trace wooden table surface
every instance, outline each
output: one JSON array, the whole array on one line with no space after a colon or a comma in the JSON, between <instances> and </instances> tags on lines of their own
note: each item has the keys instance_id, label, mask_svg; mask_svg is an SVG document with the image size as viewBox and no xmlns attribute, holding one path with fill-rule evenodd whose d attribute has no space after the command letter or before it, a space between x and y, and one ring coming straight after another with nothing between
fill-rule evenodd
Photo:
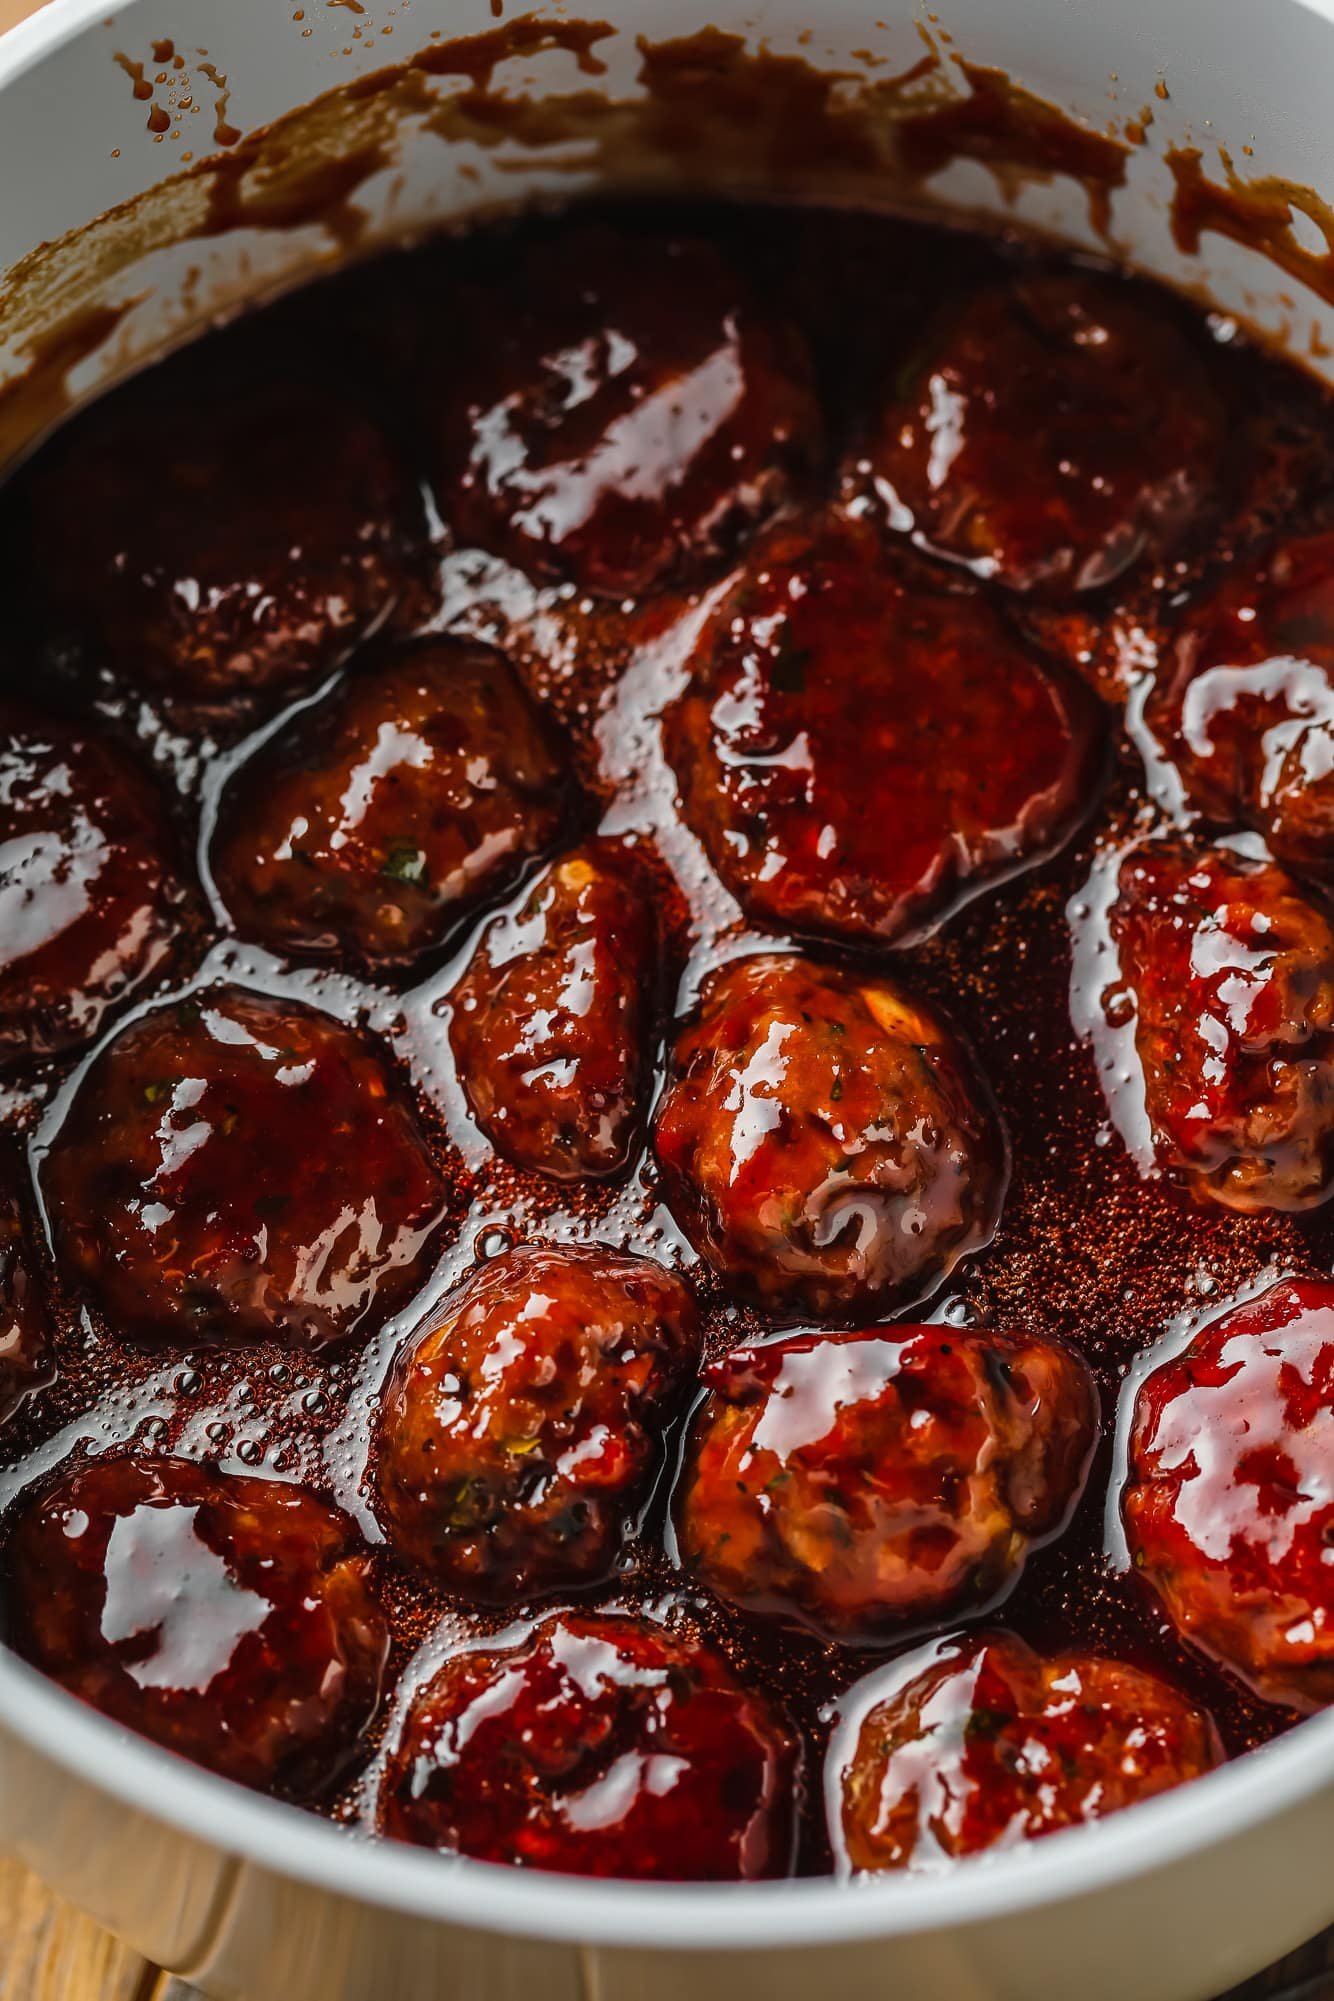
<instances>
[{"instance_id":1,"label":"wooden table surface","mask_svg":"<svg viewBox=\"0 0 1334 2001\"><path fill-rule=\"evenodd\" d=\"M195 1992L110 1938L91 1920L52 1895L22 1866L0 1860L0 2001L191 2001ZM1225 2000L1228 2001L1334 2001L1334 1928ZM37 10L32 0L0 0L0 33Z\"/></svg>"}]
</instances>

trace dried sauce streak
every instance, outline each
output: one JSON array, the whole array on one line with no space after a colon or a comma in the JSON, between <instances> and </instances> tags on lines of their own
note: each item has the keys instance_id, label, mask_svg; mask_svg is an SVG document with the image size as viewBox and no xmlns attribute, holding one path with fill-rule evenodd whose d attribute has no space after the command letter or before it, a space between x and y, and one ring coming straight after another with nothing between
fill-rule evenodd
<instances>
[{"instance_id":1,"label":"dried sauce streak","mask_svg":"<svg viewBox=\"0 0 1334 2001\"><path fill-rule=\"evenodd\" d=\"M610 1579L537 1603L472 1606L382 1548L372 1431L405 1345L475 1265L531 1241L604 1245L687 1273L698 1298L706 1360L808 1321L744 1306L693 1254L667 1206L651 1153L633 1151L622 1172L571 1181L498 1156L459 1080L450 1005L466 969L498 965L499 916L517 935L540 877L597 833L633 850L661 935L660 965L684 965L678 1014L729 955L798 949L798 941L747 923L681 818L659 719L684 693L700 634L729 589L731 554L721 543L700 575L662 575L642 595L610 600L523 575L503 555L452 544L446 530L433 555L440 596L423 629L504 652L527 695L564 737L583 802L559 836L522 830L523 879L489 876L472 916L427 959L292 955L250 916L202 870L214 917L108 1009L104 1033L150 1044L164 1001L217 979L356 1029L393 1105L405 1094L443 1190L440 1262L381 1328L377 1310L327 1350L285 1346L251 1318L244 1347L207 1345L217 1329L141 1342L57 1282L35 1226L21 1245L25 1313L36 1285L50 1298L51 1351L0 1431L0 1509L52 1490L59 1470L108 1453L214 1462L227 1474L302 1482L349 1517L377 1555L372 1575L391 1630L387 1705L362 1745L362 1771L322 1807L364 1825L405 1714L460 1643L525 1649L539 1619L627 1610L666 1626L676 1646L712 1648L742 1685L785 1707L805 1738L807 1776L798 1868L831 1866L818 1783L832 1704L889 1657L728 1606L673 1567L666 1520L687 1411L658 1434L666 1468L627 1531ZM1111 1655L1212 1714L1230 1755L1264 1740L1293 1720L1177 1640L1165 1614L1131 1574L1117 1519L1129 1394L1205 1320L1280 1274L1320 1278L1334 1268L1334 1213L1244 1214L1202 1203L1132 1158L1103 1093L1108 1044L1083 1041L1071 1018L1071 922L1085 947L1108 854L1149 833L1173 786L1155 752L1150 773L1112 712L1113 768L1093 819L1058 852L983 890L919 943L799 946L852 981L888 980L961 1037L1008 1130L1011 1174L994 1240L977 1244L912 1319L991 1329L1011 1343L1061 1342L1086 1360L1100 1390L1104 1428L1071 1523L1028 1553L1021 1580L987 1619L1043 1654ZM949 300L1055 270L1077 284L1082 270L1045 248L858 214L716 205L621 208L504 223L388 258L280 304L173 366L210 371L230 339L254 343L278 365L313 348L354 354L394 448L421 462L421 388L448 332L442 302L587 227L696 242L809 349L826 439L805 474L813 504L858 509L837 484L895 367ZM25 576L9 574L0 688L141 745L158 772L180 854L200 860L235 836L234 803L251 801L251 833L264 831L265 792L247 790L265 746L303 743L316 687L272 718L167 719L149 682L125 675L94 639L51 641ZM1324 394L1302 376L1196 321L1228 427L1232 514L1212 553L1321 528L1320 497L1334 488L1334 427ZM1205 550L1187 534L1163 580L1139 562L1056 616L889 540L893 532L863 505L857 534L886 536L886 561L911 565L912 586L955 593L1026 654L1054 649L1102 692L1131 689L1135 738L1143 678L1169 637L1173 596L1205 587ZM290 1122L277 1148L221 1117L194 1174L200 1187L215 1146L248 1158L267 1213L217 1249L241 1271L264 1229L284 1244L284 1211L304 1222L324 1182ZM663 154L693 129L686 107L702 78L737 103L757 86L737 44L721 36L645 53ZM88 1069L76 1051L7 1071L2 1116L43 1160ZM416 806L357 867L374 914L404 910L435 848ZM600 1054L576 1031L586 952L582 930L523 975L553 1018L551 1061ZM873 161L864 126L841 122L833 83L795 64L786 103L806 105L808 135L853 168ZM495 67L516 45L517 24L438 60L466 85L448 114L484 120ZM893 798L878 801L856 732L838 740L852 795L893 834ZM1115 969L1093 944L1081 964L1080 1021L1095 1019ZM1144 284L1100 273L1137 311L1182 326L1183 306ZM238 222L261 155L240 147L228 168ZM565 1072L538 1080L534 1129L564 1102ZM138 450L171 451L184 391ZM621 1390L593 1380L582 1409L593 1431ZM661 1077L669 1034L648 1008L649 1059ZM0 503L22 507L40 458ZM973 155L994 163L1005 149L973 134ZM877 687L870 663L857 676L868 711ZM591 71L600 30L573 46ZM509 1421L509 1384L485 1402ZM968 741L966 759L986 765L989 743ZM800 689L784 722L800 733ZM190 1122L161 1133L170 1152ZM270 219L288 213L275 185Z\"/></svg>"}]
</instances>

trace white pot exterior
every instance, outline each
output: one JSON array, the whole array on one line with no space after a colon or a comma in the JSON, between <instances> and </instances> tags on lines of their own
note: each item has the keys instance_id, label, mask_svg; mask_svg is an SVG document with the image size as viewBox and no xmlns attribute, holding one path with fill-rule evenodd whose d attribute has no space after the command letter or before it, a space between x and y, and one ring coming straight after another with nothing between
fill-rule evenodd
<instances>
[{"instance_id":1,"label":"white pot exterior","mask_svg":"<svg viewBox=\"0 0 1334 2001\"><path fill-rule=\"evenodd\" d=\"M1204 2001L1334 1919L1334 1712L1196 1785L1106 1822L928 1880L894 1880L847 1889L821 1882L704 1888L598 1885L506 1871L353 1840L318 1820L234 1789L116 1730L0 1652L0 1842L149 1957L237 2001L479 2001L702 2001L747 1990L790 2001L824 1990L844 2001ZM1334 313L1249 252L1215 238L1188 264L1171 247L1162 145L1181 139L1253 150L1254 168L1334 193L1334 4L1327 0L939 0L954 45L1100 127L1153 103L1157 122L1113 207L1114 234L1137 263L1206 289L1219 306L1269 328L1288 327L1303 354L1312 328L1334 349ZM398 0L392 41L352 42L353 13L307 0L310 35L301 34L287 0L134 0L107 17L103 0L58 0L0 44L0 271L159 181L182 142L154 143L114 53L146 58L155 37L207 54L230 83L230 118L250 129L427 42L492 26L489 0ZM242 231L186 246L164 245L110 282L103 298L141 300L73 383L81 392L142 359L194 314L298 276L337 247L315 226L288 234ZM358 194L375 239L481 203L582 183L547 160L455 149L421 129L406 134L402 158ZM784 48L817 19L810 59L839 66L868 45L904 69L922 49L906 10L881 32L887 0L763 0L734 25ZM613 91L632 86L635 36L675 37L728 15L689 0L603 0L619 32L603 49ZM1024 192L1021 215L1087 237L1082 191L1058 182ZM940 182L944 192L1003 213L998 188L982 169L962 167ZM0 280L0 385L24 372L26 331L8 319ZM572 59L556 53L514 67L539 92L571 87Z\"/></svg>"}]
</instances>

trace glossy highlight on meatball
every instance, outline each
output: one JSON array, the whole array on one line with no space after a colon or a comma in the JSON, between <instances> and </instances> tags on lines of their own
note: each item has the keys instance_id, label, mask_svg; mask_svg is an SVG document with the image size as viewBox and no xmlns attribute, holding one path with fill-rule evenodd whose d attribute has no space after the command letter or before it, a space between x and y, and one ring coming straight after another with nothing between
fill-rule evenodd
<instances>
[{"instance_id":1,"label":"glossy highlight on meatball","mask_svg":"<svg viewBox=\"0 0 1334 2001\"><path fill-rule=\"evenodd\" d=\"M1169 308L1122 283L1081 272L1026 274L945 309L919 343L864 442L862 456L892 527L925 550L1013 590L1058 602L1111 584L1138 561L1156 562L1174 553L1203 519L1218 484L1229 422L1203 348L1184 337Z\"/></svg>"},{"instance_id":2,"label":"glossy highlight on meatball","mask_svg":"<svg viewBox=\"0 0 1334 2001\"><path fill-rule=\"evenodd\" d=\"M107 735L38 713L11 699L0 699L0 1066L91 1041L112 1005L132 994L165 965L177 934L185 896L170 859L175 845L156 784Z\"/></svg>"},{"instance_id":3,"label":"glossy highlight on meatball","mask_svg":"<svg viewBox=\"0 0 1334 2001\"><path fill-rule=\"evenodd\" d=\"M17 1153L6 1143L0 1147L0 1426L8 1419L26 1396L52 1376L49 1314L44 1288L33 1251L26 1191Z\"/></svg>"},{"instance_id":4,"label":"glossy highlight on meatball","mask_svg":"<svg viewBox=\"0 0 1334 2001\"><path fill-rule=\"evenodd\" d=\"M968 895L1055 851L1091 808L1101 771L1102 731L1098 704L1079 680L1026 649L983 598L886 565L869 525L832 520L780 525L755 545L737 582L700 635L688 687L666 719L666 747L680 785L684 813L724 882L749 914L812 936L885 944L919 931Z\"/></svg>"},{"instance_id":5,"label":"glossy highlight on meatball","mask_svg":"<svg viewBox=\"0 0 1334 2001\"><path fill-rule=\"evenodd\" d=\"M946 1866L962 1858L1094 1821L1204 1774L1221 1761L1223 1749L1211 1717L1157 1677L1121 1661L1081 1652L1042 1657L1012 1634L993 1632L927 1649L930 1663L887 1695L864 1714L846 1762L835 1752L826 1777L830 1830L842 1867L853 1874Z\"/></svg>"},{"instance_id":6,"label":"glossy highlight on meatball","mask_svg":"<svg viewBox=\"0 0 1334 2001\"><path fill-rule=\"evenodd\" d=\"M1159 1599L1180 1635L1268 1701L1308 1713L1334 1700L1334 1493L1334 1285L1326 1281L1285 1281L1206 1324L1180 1356L1161 1365L1142 1386L1136 1402L1123 1514L1135 1570Z\"/></svg>"},{"instance_id":7,"label":"glossy highlight on meatball","mask_svg":"<svg viewBox=\"0 0 1334 2001\"><path fill-rule=\"evenodd\" d=\"M418 544L424 533L419 494L382 430L349 400L345 383L334 393L278 376L259 382L224 368L212 376L189 357L128 386L75 425L38 464L30 487L31 535L39 588L60 617L75 615L94 649L127 684L207 707L308 687L339 664L418 584Z\"/></svg>"},{"instance_id":8,"label":"glossy highlight on meatball","mask_svg":"<svg viewBox=\"0 0 1334 2001\"><path fill-rule=\"evenodd\" d=\"M1078 1494L1096 1430L1097 1398L1087 1370L1073 1353L1041 1340L930 1325L800 1335L736 1351L704 1369L709 1394L692 1422L675 1508L681 1562L720 1595L755 1612L799 1620L829 1638L853 1645L876 1645L990 1599L1017 1575L1032 1541L1058 1528Z\"/></svg>"},{"instance_id":9,"label":"glossy highlight on meatball","mask_svg":"<svg viewBox=\"0 0 1334 2001\"><path fill-rule=\"evenodd\" d=\"M1186 612L1147 704L1145 720L1181 779L1190 802L1217 825L1254 827L1280 862L1327 877L1334 873L1334 534L1324 532L1289 540L1228 571Z\"/></svg>"},{"instance_id":10,"label":"glossy highlight on meatball","mask_svg":"<svg viewBox=\"0 0 1334 2001\"><path fill-rule=\"evenodd\" d=\"M800 1753L795 1733L781 1712L760 1693L746 1690L712 1649L647 1621L621 1617L566 1614L544 1622L524 1642L454 1655L415 1698L386 1771L379 1802L383 1831L403 1840L480 1859L580 1875L674 1881L750 1879L786 1875L792 1860Z\"/></svg>"},{"instance_id":11,"label":"glossy highlight on meatball","mask_svg":"<svg viewBox=\"0 0 1334 2001\"><path fill-rule=\"evenodd\" d=\"M218 889L238 929L277 949L314 957L343 955L372 964L406 963L439 944L480 899L508 888L525 862L553 844L571 803L560 746L503 655L488 647L430 638L375 656L316 706L301 713L246 766L223 798L210 861Z\"/></svg>"},{"instance_id":12,"label":"glossy highlight on meatball","mask_svg":"<svg viewBox=\"0 0 1334 2001\"><path fill-rule=\"evenodd\" d=\"M669 1205L692 1243L733 1289L772 1309L845 1319L867 1311L883 1313L923 1296L965 1256L988 1243L998 1220L1007 1174L1006 1142L991 1096L964 1049L938 1015L888 980L823 966L793 955L765 954L728 963L706 981L697 1010L678 1035L654 1131Z\"/></svg>"},{"instance_id":13,"label":"glossy highlight on meatball","mask_svg":"<svg viewBox=\"0 0 1334 2001\"><path fill-rule=\"evenodd\" d=\"M1277 866L1221 848L1196 849L1175 840L1132 847L1122 862L1109 924L1120 955L1121 983L1103 1003L1117 1008L1129 994L1136 1009L1135 1038L1158 1159L1168 1171L1182 1174L1196 1195L1238 1210L1302 1210L1327 1199L1334 1176L1334 930L1325 909Z\"/></svg>"},{"instance_id":14,"label":"glossy highlight on meatball","mask_svg":"<svg viewBox=\"0 0 1334 2001\"><path fill-rule=\"evenodd\" d=\"M662 1438L699 1361L700 1333L691 1293L683 1281L654 1261L595 1247L528 1246L502 1255L475 1272L400 1356L383 1401L378 1423L377 1482L381 1523L395 1552L464 1597L502 1603L594 1581L608 1573L662 1461Z\"/></svg>"},{"instance_id":15,"label":"glossy highlight on meatball","mask_svg":"<svg viewBox=\"0 0 1334 2001\"><path fill-rule=\"evenodd\" d=\"M768 319L712 248L701 242L588 228L521 250L493 284L451 304L450 341L434 392L434 471L440 509L460 540L500 554L537 577L568 578L584 589L615 596L649 589L685 564L696 569L726 553L739 530L783 500L819 449L821 425L804 348L791 328Z\"/></svg>"},{"instance_id":16,"label":"glossy highlight on meatball","mask_svg":"<svg viewBox=\"0 0 1334 2001\"><path fill-rule=\"evenodd\" d=\"M127 1026L102 1050L80 1082L40 1172L59 1266L67 1282L91 1295L125 1338L180 1347L276 1338L313 1348L371 1328L418 1278L444 1203L444 1189L418 1124L385 1059L364 1036L303 1004L219 986L161 1005Z\"/></svg>"},{"instance_id":17,"label":"glossy highlight on meatball","mask_svg":"<svg viewBox=\"0 0 1334 2001\"><path fill-rule=\"evenodd\" d=\"M284 1481L230 1475L180 1458L135 1456L83 1462L23 1506L5 1553L10 1642L28 1660L90 1706L187 1758L250 1787L297 1796L324 1791L348 1761L378 1705L389 1639L353 1525L320 1497Z\"/></svg>"},{"instance_id":18,"label":"glossy highlight on meatball","mask_svg":"<svg viewBox=\"0 0 1334 2001\"><path fill-rule=\"evenodd\" d=\"M533 885L516 914L499 918L488 928L461 980L449 996L451 1040L463 1089L474 1117L495 1147L511 1161L560 1181L610 1177L627 1168L641 1136L653 1032L660 942L650 890L629 851L610 841L596 841L551 865Z\"/></svg>"}]
</instances>

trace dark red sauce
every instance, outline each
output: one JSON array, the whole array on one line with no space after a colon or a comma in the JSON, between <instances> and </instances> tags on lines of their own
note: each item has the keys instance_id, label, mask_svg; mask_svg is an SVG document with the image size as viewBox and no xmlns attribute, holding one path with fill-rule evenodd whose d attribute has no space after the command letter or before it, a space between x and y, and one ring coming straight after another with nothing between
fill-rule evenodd
<instances>
[{"instance_id":1,"label":"dark red sauce","mask_svg":"<svg viewBox=\"0 0 1334 2001\"><path fill-rule=\"evenodd\" d=\"M352 1565L347 1595L381 1606L390 1636L383 1705L347 1760L376 1649L323 1626L305 1655L357 1660L338 1745L313 1772L302 1744L229 1767L354 1823L372 1821L387 1756L403 1778L402 1728L433 1678L440 1703L527 1676L527 1702L554 1676L546 1616L609 1611L663 1623L599 1734L583 1709L566 1747L605 1775L630 1753L660 1671L678 1699L696 1672L718 1703L693 1731L663 1712L662 1755L687 1762L761 1689L751 1755L709 1865L718 1875L779 1872L787 1860L781 1803L804 1745L796 1867L829 1867L822 1758L839 1701L870 1672L924 1648L921 1625L880 1646L775 1621L714 1593L678 1566L670 1520L691 1394L588 1395L569 1434L588 1450L608 1409L652 1431L607 1507L634 1489L626 1520L597 1519L560 1595L485 1604L396 1558L378 1519L375 1432L400 1355L475 1266L527 1243L603 1244L683 1273L699 1301L705 1367L777 1334L867 1325L815 1287L804 1312L756 1283L736 1287L695 1254L648 1138L674 1019L726 959L766 949L836 968L835 988L889 981L962 1050L976 1133L960 1112L961 1159L998 1114L1008 1136L1008 1179L990 1141L984 1221L895 1299L910 1324L994 1329L1015 1349L1064 1343L1089 1365L1101 1402L1101 1431L1079 1499L1034 1510L1021 1560L995 1565L940 1634L1002 1628L1042 1655L1109 1655L1177 1696L1144 1698L1183 1774L1285 1730L1296 1718L1178 1637L1130 1563L1118 1518L1132 1393L1154 1366L1233 1300L1334 1268L1334 1208L1245 1210L1197 1198L1145 1113L1133 1007L1119 1000L1116 927L1108 919L1123 850L1191 815L1168 731L1144 725L1182 610L1277 539L1313 534L1334 496L1334 412L1323 388L1166 292L1036 244L848 213L725 206L608 208L497 224L393 256L273 306L76 417L3 494L6 625L0 691L136 767L134 814L87 792L105 888L80 921L104 951L94 967L81 932L53 942L34 918L42 964L81 980L72 1004L9 1030L39 988L6 959L2 1113L23 1161L0 1191L0 1508L10 1523L81 1466L176 1455L241 1479L300 1482L332 1507L304 1537ZM759 641L772 742L747 741L706 836L685 685L763 539L815 514L877 565L921 614L911 647L878 677L864 619L846 636L846 677L867 727L835 701L840 673L837 593L796 648ZM877 432L886 408L986 428L989 399L971 345L966 393L934 386L923 334L998 288L1056 273L1062 299L1090 299L1043 357L1043 328L1023 327L1025 411L1048 408L1042 370L1061 379L1058 433L1024 515L1021 440L968 439L967 532L938 506L921 438ZM301 382L332 422L317 449L303 415L293 465L271 438L247 461L229 448L226 493L250 503L369 466L375 475L345 509L322 489L304 502L307 578L223 523L199 575L153 568L142 531L178 564L181 495L208 481L197 411L335 356ZM376 717L377 649L438 633L457 659L499 647L513 669L504 712L474 717L487 804L466 826L433 821L438 702L415 725ZM553 1866L674 1873L668 1822L641 1820L637 1845L578 1851L470 1766L471 1793L389 1818L431 1832L475 1823L488 1852ZM572 909L534 886L597 833L615 842L629 946L603 963L584 937L598 899ZM543 298L513 307L512 272L597 244L598 285L564 294L555 370L541 368ZM875 1123L857 1053L787 1066L827 1130ZM198 1091L196 1050L214 982L265 998L246 1002L250 1054ZM1171 357L1169 394L1200 398L1157 437L1140 495L1127 402ZM800 734L805 690L820 700L803 748L824 817L808 841L792 787L753 777ZM624 243L635 286L634 355L597 328L600 291ZM459 300L507 317L470 395L464 345L447 338ZM107 1672L131 1718L170 1669L154 1656L150 1607L137 1653ZM730 757L728 690L758 671L741 621L712 699L711 756ZM667 460L690 458L693 477L662 504L635 425L656 398ZM71 521L57 564L12 561L13 523L59 519L62 480ZM961 727L972 665L986 645L1003 661L984 729ZM29 1653L31 1568L8 1560L4 1620ZM1047 1714L1049 1689L1023 1654L1009 1676L1014 1715ZM25 835L0 783L0 886ZM144 863L148 787L169 829L156 877ZM1007 742L1013 688L1051 741ZM507 1460L495 1491L553 1525ZM941 714L915 702L946 633ZM882 696L905 714L880 786L870 762L886 753ZM477 1402L508 1424L524 1386L511 1379ZM771 579L746 603L751 623L787 614ZM582 1101L607 1118L600 1147L567 1128ZM35 911L72 885L30 863ZM1115 412L1108 465L1080 410ZM556 1324L531 1344L544 1368L572 1348ZM1254 811L1189 827L1198 841L1238 832ZM197 1703L172 1710L177 1742L196 1749ZM236 1539L218 1536L189 1576L213 1575ZM654 245L668 327L653 354ZM1005 472L1005 518L986 513L986 486ZM456 1029L449 997L469 973L469 1015ZM299 804L303 775L320 807L313 840ZM1113 1710L1117 1677L1079 1670ZM1045 521L1061 524L1052 568L1039 548ZM337 1198L345 1188L365 1240L354 1244ZM1079 509L1080 482L1098 482L1096 520ZM673 296L678 273L704 273L693 296ZM642 964L645 991L627 996L624 966ZM531 992L533 1038L510 1015Z\"/></svg>"}]
</instances>

